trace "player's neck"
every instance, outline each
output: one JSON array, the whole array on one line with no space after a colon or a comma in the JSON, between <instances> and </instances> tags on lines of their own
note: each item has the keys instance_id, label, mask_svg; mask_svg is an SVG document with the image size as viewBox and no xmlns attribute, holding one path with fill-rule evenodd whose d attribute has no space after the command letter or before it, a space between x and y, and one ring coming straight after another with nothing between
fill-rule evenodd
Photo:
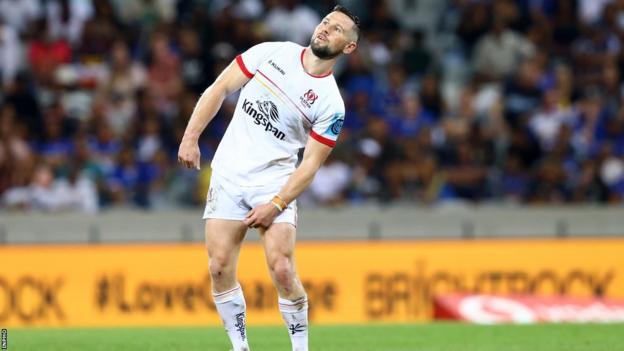
<instances>
[{"instance_id":1,"label":"player's neck","mask_svg":"<svg viewBox=\"0 0 624 351\"><path fill-rule=\"evenodd\" d=\"M302 63L304 71L309 74L313 76L323 77L329 75L332 71L333 67L337 60L337 57L332 59L327 60L321 59L314 55L311 49L308 46L304 51L302 57Z\"/></svg>"}]
</instances>

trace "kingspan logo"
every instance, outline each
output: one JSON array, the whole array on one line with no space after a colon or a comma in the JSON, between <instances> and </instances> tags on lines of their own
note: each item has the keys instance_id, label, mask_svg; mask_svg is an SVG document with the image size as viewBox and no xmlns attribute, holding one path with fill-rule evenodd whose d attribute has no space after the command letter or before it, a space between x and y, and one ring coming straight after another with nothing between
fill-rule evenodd
<instances>
[{"instance_id":1,"label":"kingspan logo","mask_svg":"<svg viewBox=\"0 0 624 351\"><path fill-rule=\"evenodd\" d=\"M265 132L269 132L273 134L276 139L285 140L285 134L271 123L279 123L279 115L277 107L272 101L262 101L256 100L257 110L255 105L252 102L245 99L242 105L243 111L253 118L255 124L264 127Z\"/></svg>"},{"instance_id":2,"label":"kingspan logo","mask_svg":"<svg viewBox=\"0 0 624 351\"><path fill-rule=\"evenodd\" d=\"M246 339L245 318L245 312L240 313L235 315L236 321L235 327L236 329L240 334L241 338L243 341Z\"/></svg>"}]
</instances>

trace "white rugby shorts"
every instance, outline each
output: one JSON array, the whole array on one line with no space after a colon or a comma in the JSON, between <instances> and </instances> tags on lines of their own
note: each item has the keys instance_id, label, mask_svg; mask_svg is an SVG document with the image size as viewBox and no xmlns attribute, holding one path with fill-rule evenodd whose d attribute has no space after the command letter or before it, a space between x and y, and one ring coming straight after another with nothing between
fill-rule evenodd
<instances>
[{"instance_id":1,"label":"white rugby shorts","mask_svg":"<svg viewBox=\"0 0 624 351\"><path fill-rule=\"evenodd\" d=\"M248 212L256 206L270 202L275 195L281 190L283 184L277 184L262 186L243 186L235 184L213 171L211 177L209 190L207 196L203 219L209 219L244 220ZM295 200L289 204L287 208L275 218L274 223L289 223L296 227L297 221L297 206Z\"/></svg>"}]
</instances>

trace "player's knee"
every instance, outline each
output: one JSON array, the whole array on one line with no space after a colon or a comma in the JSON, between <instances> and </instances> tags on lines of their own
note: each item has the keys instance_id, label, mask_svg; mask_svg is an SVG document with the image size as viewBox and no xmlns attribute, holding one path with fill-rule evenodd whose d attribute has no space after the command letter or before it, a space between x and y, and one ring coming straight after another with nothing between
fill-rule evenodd
<instances>
[{"instance_id":1,"label":"player's knee","mask_svg":"<svg viewBox=\"0 0 624 351\"><path fill-rule=\"evenodd\" d=\"M232 268L231 268L228 260L223 257L211 257L209 261L209 270L213 281L223 279L227 277L231 274Z\"/></svg>"},{"instance_id":2,"label":"player's knee","mask_svg":"<svg viewBox=\"0 0 624 351\"><path fill-rule=\"evenodd\" d=\"M282 256L273 260L270 268L278 283L282 286L289 286L294 279L295 272L292 260L286 256Z\"/></svg>"}]
</instances>

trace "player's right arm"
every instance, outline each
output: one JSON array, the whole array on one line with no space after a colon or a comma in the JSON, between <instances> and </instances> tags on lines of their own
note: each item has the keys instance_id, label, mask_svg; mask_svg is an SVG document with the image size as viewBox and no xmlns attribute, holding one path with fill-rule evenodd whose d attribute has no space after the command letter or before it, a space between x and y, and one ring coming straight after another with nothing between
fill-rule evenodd
<instances>
[{"instance_id":1,"label":"player's right arm","mask_svg":"<svg viewBox=\"0 0 624 351\"><path fill-rule=\"evenodd\" d=\"M232 61L228 67L220 74L213 84L208 87L200 97L195 107L187 126L179 148L178 157L178 161L188 168L200 169L200 153L198 143L199 136L217 113L226 97L239 89L251 79L248 76L241 66L236 61Z\"/></svg>"}]
</instances>

